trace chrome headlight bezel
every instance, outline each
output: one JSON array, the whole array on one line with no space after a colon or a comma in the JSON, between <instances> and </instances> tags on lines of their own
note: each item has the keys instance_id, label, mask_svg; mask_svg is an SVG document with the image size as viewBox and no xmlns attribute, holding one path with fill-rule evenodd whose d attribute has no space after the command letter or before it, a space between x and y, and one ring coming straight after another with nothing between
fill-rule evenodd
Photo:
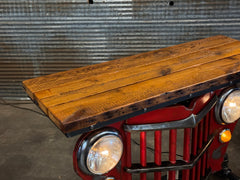
<instances>
[{"instance_id":1,"label":"chrome headlight bezel","mask_svg":"<svg viewBox=\"0 0 240 180\"><path fill-rule=\"evenodd\" d=\"M222 109L225 101L231 93L232 94L234 91L239 90L240 90L240 88L236 87L231 87L233 88L229 88L225 90L224 90L220 96L220 97L215 107L215 115L216 121L220 124L224 125L227 124L232 124L230 123L229 123L223 120L222 115ZM240 116L238 119L233 122L231 123L233 123L240 119Z\"/></svg>"},{"instance_id":2,"label":"chrome headlight bezel","mask_svg":"<svg viewBox=\"0 0 240 180\"><path fill-rule=\"evenodd\" d=\"M104 173L100 173L96 174L90 171L87 166L87 158L90 150L96 142L100 139L105 136L112 135L118 137L121 141L123 146L122 138L120 134L116 129L110 128L104 128L99 130L98 130L91 133L87 135L80 145L78 150L77 153L77 161L79 169L85 173L89 175L101 175L106 173L112 170L112 169ZM121 160L121 156L120 158L119 162ZM118 161L117 165L119 163Z\"/></svg>"}]
</instances>

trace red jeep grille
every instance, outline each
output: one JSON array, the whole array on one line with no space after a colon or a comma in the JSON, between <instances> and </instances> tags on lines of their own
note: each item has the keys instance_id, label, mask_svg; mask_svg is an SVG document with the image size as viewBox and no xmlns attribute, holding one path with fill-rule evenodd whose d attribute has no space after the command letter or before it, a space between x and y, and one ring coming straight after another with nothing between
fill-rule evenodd
<instances>
[{"instance_id":1,"label":"red jeep grille","mask_svg":"<svg viewBox=\"0 0 240 180\"><path fill-rule=\"evenodd\" d=\"M207 162L207 150L206 146L210 145L213 139L211 136L210 121L214 120L214 112L215 111L211 110L198 122L194 128L188 128L180 129L182 128L175 129L167 128L163 131L168 131L169 136L169 140L163 138L162 134L163 130L159 129L159 130L154 129L154 162L148 162L147 151L147 138L146 133L149 130L138 131L136 130L130 131L125 128L126 132L126 156L127 165L126 170L128 172L128 179L132 179L132 175L139 177L135 179L147 180L147 174L154 173L154 180L161 180L163 174L167 174L167 178L170 180L180 179L187 180L200 180L201 177L205 177L207 174L207 170L209 166ZM137 132L139 137L139 147L140 163L132 163L132 153L131 146L132 140L131 136L133 131ZM162 149L163 143L169 143L168 152L168 160L163 161L162 156ZM176 151L179 143L182 143L181 148L182 146L182 154L181 159L175 157L178 155ZM178 131L181 129L183 133L183 137L181 142L177 142ZM133 125L137 125L135 120ZM140 126L142 121L138 121ZM178 123L178 120L173 122ZM213 103L211 107L215 104ZM192 165L190 168L190 164Z\"/></svg>"},{"instance_id":2,"label":"red jeep grille","mask_svg":"<svg viewBox=\"0 0 240 180\"><path fill-rule=\"evenodd\" d=\"M196 127L192 129L192 141L190 140L188 142L191 143L191 156L193 157L197 155L198 151L198 149L201 149L202 147L207 141L211 131L210 131L209 127L211 127L210 124L211 124L210 121L213 120L213 116L214 111L212 109L201 122ZM191 169L190 174L190 179L192 180L197 179L195 180L200 180L201 175L202 177L206 176L206 169L208 169L207 157L207 153L204 153L202 158L199 161L196 166ZM188 174L183 173L183 179L189 179L189 171ZM187 142L184 140L184 147ZM189 152L188 155L185 156L189 156ZM186 170L184 171L188 171L190 170ZM186 160L185 157L184 160ZM190 134L189 137L190 138Z\"/></svg>"},{"instance_id":3,"label":"red jeep grille","mask_svg":"<svg viewBox=\"0 0 240 180\"><path fill-rule=\"evenodd\" d=\"M144 109L145 113L111 125L110 127L118 130L122 137L124 145L124 150L121 162L113 169L103 176L108 177L113 177L116 179L139 180L137 179L173 180L177 179L190 180L198 180L222 169L222 164L228 143L221 143L218 138L220 133L228 128L232 133L236 123L226 124L219 124L215 119L215 114L214 107L217 102L221 91L212 93L208 93L188 103L187 107L180 104L155 110L149 109ZM78 175L84 179L96 179L90 174L86 174L79 169L78 158L79 148L83 142L91 132L80 137L76 145L73 155L74 168Z\"/></svg>"}]
</instances>

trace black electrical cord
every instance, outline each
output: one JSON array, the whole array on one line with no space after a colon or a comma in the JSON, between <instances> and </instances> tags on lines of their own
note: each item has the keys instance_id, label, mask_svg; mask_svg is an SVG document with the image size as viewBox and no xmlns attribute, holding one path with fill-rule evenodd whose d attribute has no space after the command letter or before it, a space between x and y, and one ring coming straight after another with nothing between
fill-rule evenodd
<instances>
[{"instance_id":1,"label":"black electrical cord","mask_svg":"<svg viewBox=\"0 0 240 180\"><path fill-rule=\"evenodd\" d=\"M147 149L148 150L153 153L154 153L154 149L148 146L146 147ZM139 146L141 145L136 141L133 139L131 139L133 143ZM183 156L179 154L176 154L176 156L183 158ZM169 154L169 152L160 152L163 154Z\"/></svg>"},{"instance_id":2,"label":"black electrical cord","mask_svg":"<svg viewBox=\"0 0 240 180\"><path fill-rule=\"evenodd\" d=\"M19 105L24 104L31 104L31 103L9 103L4 100L5 99L0 98L0 100L3 102L0 102L1 105L5 105L13 107L18 109L30 111L40 115L46 117L46 115L42 113L29 108L21 107L17 106L17 104Z\"/></svg>"}]
</instances>

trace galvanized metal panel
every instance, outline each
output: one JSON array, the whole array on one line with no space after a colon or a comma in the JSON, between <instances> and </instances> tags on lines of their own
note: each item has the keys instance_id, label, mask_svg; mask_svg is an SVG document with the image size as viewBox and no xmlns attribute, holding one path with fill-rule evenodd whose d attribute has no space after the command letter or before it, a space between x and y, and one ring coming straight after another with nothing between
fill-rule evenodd
<instances>
[{"instance_id":1,"label":"galvanized metal panel","mask_svg":"<svg viewBox=\"0 0 240 180\"><path fill-rule=\"evenodd\" d=\"M93 4L89 4L87 0L2 0L0 3L0 96L7 98L25 98L26 96L21 85L22 80L69 69L111 60L118 58L152 50L210 36L220 34L226 35L233 38L240 39L240 1L236 0L175 0L173 5L165 0L93 0Z\"/></svg>"}]
</instances>

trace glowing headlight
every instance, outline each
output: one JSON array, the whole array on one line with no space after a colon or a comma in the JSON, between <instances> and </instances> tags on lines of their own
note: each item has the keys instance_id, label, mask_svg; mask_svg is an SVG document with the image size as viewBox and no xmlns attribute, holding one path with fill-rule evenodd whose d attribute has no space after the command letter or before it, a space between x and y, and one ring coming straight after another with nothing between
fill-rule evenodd
<instances>
[{"instance_id":1,"label":"glowing headlight","mask_svg":"<svg viewBox=\"0 0 240 180\"><path fill-rule=\"evenodd\" d=\"M78 165L81 170L88 174L98 174L98 175L107 173L111 170L117 165L121 158L123 151L123 144L121 139L120 136L117 131L113 130L114 129L105 128L105 129L93 132L93 133L86 137L79 148L78 153Z\"/></svg>"},{"instance_id":2,"label":"glowing headlight","mask_svg":"<svg viewBox=\"0 0 240 180\"><path fill-rule=\"evenodd\" d=\"M232 123L236 121L240 118L240 90L238 89L233 89L229 90L222 95L218 104L216 107L216 117L219 123L225 123L227 124Z\"/></svg>"},{"instance_id":3,"label":"glowing headlight","mask_svg":"<svg viewBox=\"0 0 240 180\"><path fill-rule=\"evenodd\" d=\"M116 166L120 159L122 154L123 148L122 142L119 137L118 137L114 135L106 135L101 138L95 142L95 143L90 149L87 158L87 167L92 173L97 174L103 174L109 171Z\"/></svg>"}]
</instances>

